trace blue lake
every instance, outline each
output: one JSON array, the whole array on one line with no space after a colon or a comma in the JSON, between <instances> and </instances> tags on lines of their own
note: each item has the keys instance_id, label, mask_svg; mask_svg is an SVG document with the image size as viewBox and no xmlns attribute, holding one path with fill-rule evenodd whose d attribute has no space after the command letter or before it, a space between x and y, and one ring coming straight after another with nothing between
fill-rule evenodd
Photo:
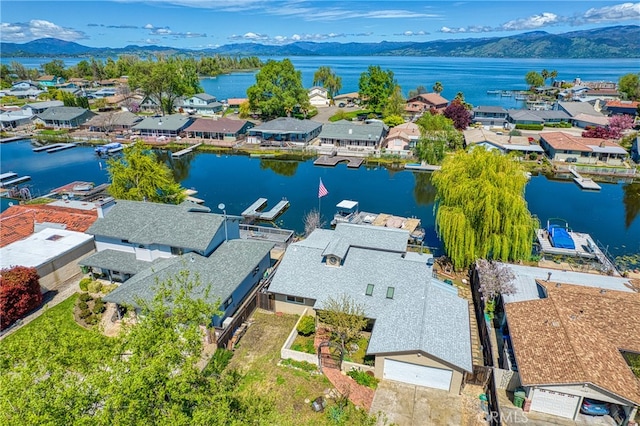
<instances>
[{"instance_id":1,"label":"blue lake","mask_svg":"<svg viewBox=\"0 0 640 426\"><path fill-rule=\"evenodd\" d=\"M393 172L381 167L373 168L348 169L344 164L334 168L317 167L311 162L287 162L238 156L197 153L176 160L161 151L160 156L171 165L178 180L186 187L198 190L198 196L214 209L220 203L225 203L228 214L239 214L259 197L268 198L270 207L285 196L292 205L277 221L276 226L303 231L303 214L318 207L318 184L321 177L330 194L321 199L321 212L327 222L331 219L337 203L344 199L358 200L362 210L378 213L383 212L398 215L419 217L427 232L426 245L440 250L441 246L434 229L433 203L435 192L428 173L403 171ZM583 191L571 181L552 180L542 175L532 177L525 194L530 210L544 223L550 218L563 218L577 231L589 233L609 249L614 256L640 252L640 183L630 184L620 183L602 184L602 190L597 192ZM80 147L52 154L32 152L30 141L21 141L1 145L0 171L32 176L29 186L33 195L43 195L55 188L75 180L91 181L97 184L109 181L104 160L95 156L91 147Z\"/></svg>"}]
</instances>

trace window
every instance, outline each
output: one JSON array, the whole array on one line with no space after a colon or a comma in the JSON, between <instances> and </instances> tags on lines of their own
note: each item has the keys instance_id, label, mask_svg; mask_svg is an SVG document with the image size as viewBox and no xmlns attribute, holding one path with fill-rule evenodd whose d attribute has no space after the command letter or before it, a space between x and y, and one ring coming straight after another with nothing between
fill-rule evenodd
<instances>
[{"instance_id":1,"label":"window","mask_svg":"<svg viewBox=\"0 0 640 426\"><path fill-rule=\"evenodd\" d=\"M174 255L178 256L183 254L184 252L185 251L181 248L175 247L171 247L171 254Z\"/></svg>"},{"instance_id":2,"label":"window","mask_svg":"<svg viewBox=\"0 0 640 426\"><path fill-rule=\"evenodd\" d=\"M255 267L253 272L253 276L254 276L259 272L260 268L259 264L258 266Z\"/></svg>"},{"instance_id":3,"label":"window","mask_svg":"<svg viewBox=\"0 0 640 426\"><path fill-rule=\"evenodd\" d=\"M388 287L386 295L386 298L391 299L393 299L394 295L395 288L393 287Z\"/></svg>"},{"instance_id":4,"label":"window","mask_svg":"<svg viewBox=\"0 0 640 426\"><path fill-rule=\"evenodd\" d=\"M226 310L233 302L233 297L231 296L223 303L222 308L222 309Z\"/></svg>"},{"instance_id":5,"label":"window","mask_svg":"<svg viewBox=\"0 0 640 426\"><path fill-rule=\"evenodd\" d=\"M366 293L364 293L368 296L372 296L374 288L374 285L372 284L368 284L366 289Z\"/></svg>"},{"instance_id":6,"label":"window","mask_svg":"<svg viewBox=\"0 0 640 426\"><path fill-rule=\"evenodd\" d=\"M128 244L129 242L130 241L126 239L122 239L121 242L124 243Z\"/></svg>"},{"instance_id":7,"label":"window","mask_svg":"<svg viewBox=\"0 0 640 426\"><path fill-rule=\"evenodd\" d=\"M292 296L286 296L287 303L288 302L296 303L300 304L303 304L305 300L304 298Z\"/></svg>"}]
</instances>

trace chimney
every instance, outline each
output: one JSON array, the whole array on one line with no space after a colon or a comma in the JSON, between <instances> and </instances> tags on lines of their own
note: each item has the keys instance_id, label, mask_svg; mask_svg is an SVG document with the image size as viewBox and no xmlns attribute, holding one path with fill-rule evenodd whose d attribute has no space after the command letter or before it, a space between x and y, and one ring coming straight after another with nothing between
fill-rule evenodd
<instances>
[{"instance_id":1,"label":"chimney","mask_svg":"<svg viewBox=\"0 0 640 426\"><path fill-rule=\"evenodd\" d=\"M98 218L104 218L105 216L108 212L116 203L114 198L112 197L108 197L96 203L96 207L98 215Z\"/></svg>"}]
</instances>

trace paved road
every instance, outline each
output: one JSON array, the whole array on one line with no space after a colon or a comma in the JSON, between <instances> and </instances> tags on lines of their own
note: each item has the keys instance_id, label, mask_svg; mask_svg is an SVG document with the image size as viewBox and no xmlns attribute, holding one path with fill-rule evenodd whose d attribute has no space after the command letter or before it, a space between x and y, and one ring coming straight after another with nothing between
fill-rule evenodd
<instances>
[{"instance_id":1,"label":"paved road","mask_svg":"<svg viewBox=\"0 0 640 426\"><path fill-rule=\"evenodd\" d=\"M14 326L0 335L0 341L25 325L42 315L46 309L57 305L70 297L78 291L78 284L83 275L79 273L60 285L55 293L51 292L44 295L44 301L40 307L24 318L22 320L19 324Z\"/></svg>"}]
</instances>

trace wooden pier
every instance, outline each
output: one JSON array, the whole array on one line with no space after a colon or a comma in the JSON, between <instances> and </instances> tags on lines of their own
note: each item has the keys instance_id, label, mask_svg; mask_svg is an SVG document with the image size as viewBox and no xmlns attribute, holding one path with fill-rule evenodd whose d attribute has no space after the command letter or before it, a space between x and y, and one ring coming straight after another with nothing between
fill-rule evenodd
<instances>
[{"instance_id":1,"label":"wooden pier","mask_svg":"<svg viewBox=\"0 0 640 426\"><path fill-rule=\"evenodd\" d=\"M599 190L602 188L591 179L582 177L573 167L570 167L569 170L574 177L573 179L582 189L593 190Z\"/></svg>"},{"instance_id":2,"label":"wooden pier","mask_svg":"<svg viewBox=\"0 0 640 426\"><path fill-rule=\"evenodd\" d=\"M272 221L284 212L284 210L290 205L289 200L283 199L277 203L274 207L267 211L262 211L267 202L267 198L260 198L240 214L246 219L253 220Z\"/></svg>"},{"instance_id":3,"label":"wooden pier","mask_svg":"<svg viewBox=\"0 0 640 426\"><path fill-rule=\"evenodd\" d=\"M29 176L21 176L23 177L19 177L12 179L8 180L4 180L0 182L0 187L5 187L13 185L16 185L23 182L30 180L32 178Z\"/></svg>"},{"instance_id":4,"label":"wooden pier","mask_svg":"<svg viewBox=\"0 0 640 426\"><path fill-rule=\"evenodd\" d=\"M331 156L330 156L324 155L314 161L314 165L335 167L339 163L343 161L348 161L347 167L352 168L359 168L362 164L364 162L364 158L358 157Z\"/></svg>"},{"instance_id":5,"label":"wooden pier","mask_svg":"<svg viewBox=\"0 0 640 426\"><path fill-rule=\"evenodd\" d=\"M33 152L41 152L45 151L49 153L52 153L64 150L75 147L78 145L74 143L57 143L55 144L46 145L38 147L32 149Z\"/></svg>"},{"instance_id":6,"label":"wooden pier","mask_svg":"<svg viewBox=\"0 0 640 426\"><path fill-rule=\"evenodd\" d=\"M3 181L9 179L14 178L18 176L18 174L13 172L8 172L0 174L0 181Z\"/></svg>"},{"instance_id":7,"label":"wooden pier","mask_svg":"<svg viewBox=\"0 0 640 426\"><path fill-rule=\"evenodd\" d=\"M406 170L423 171L436 171L441 169L441 166L437 165L421 164L405 164L404 167Z\"/></svg>"},{"instance_id":8,"label":"wooden pier","mask_svg":"<svg viewBox=\"0 0 640 426\"><path fill-rule=\"evenodd\" d=\"M178 158L182 156L191 152L201 145L202 145L202 143L198 143L189 147L173 153L171 154L173 158Z\"/></svg>"},{"instance_id":9,"label":"wooden pier","mask_svg":"<svg viewBox=\"0 0 640 426\"><path fill-rule=\"evenodd\" d=\"M28 135L26 136L18 136L3 138L0 139L0 143L6 143L21 140L28 139L32 136Z\"/></svg>"}]
</instances>

